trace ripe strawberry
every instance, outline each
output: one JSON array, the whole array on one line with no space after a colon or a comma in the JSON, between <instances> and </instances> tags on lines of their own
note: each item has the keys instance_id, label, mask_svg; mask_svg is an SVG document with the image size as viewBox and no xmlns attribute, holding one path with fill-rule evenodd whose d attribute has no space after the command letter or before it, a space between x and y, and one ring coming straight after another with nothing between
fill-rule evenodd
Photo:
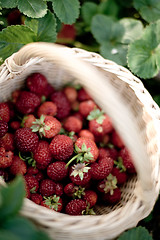
<instances>
[{"instance_id":1,"label":"ripe strawberry","mask_svg":"<svg viewBox=\"0 0 160 240\"><path fill-rule=\"evenodd\" d=\"M79 137L89 138L94 141L95 141L95 138L93 134L87 129L83 129L79 132L78 136L79 134Z\"/></svg>"},{"instance_id":2,"label":"ripe strawberry","mask_svg":"<svg viewBox=\"0 0 160 240\"><path fill-rule=\"evenodd\" d=\"M44 90L46 87L48 83L46 77L40 73L33 73L33 74L28 77L27 77L26 81L26 85L29 90L34 93L38 95L42 95Z\"/></svg>"},{"instance_id":3,"label":"ripe strawberry","mask_svg":"<svg viewBox=\"0 0 160 240\"><path fill-rule=\"evenodd\" d=\"M41 115L44 115L55 116L57 112L57 108L56 104L50 101L47 101L43 103L38 107L37 114L37 115L40 119Z\"/></svg>"},{"instance_id":4,"label":"ripe strawberry","mask_svg":"<svg viewBox=\"0 0 160 240\"><path fill-rule=\"evenodd\" d=\"M0 103L0 120L2 120L6 122L9 122L10 118L10 110L8 104L4 102Z\"/></svg>"},{"instance_id":5,"label":"ripe strawberry","mask_svg":"<svg viewBox=\"0 0 160 240\"><path fill-rule=\"evenodd\" d=\"M30 166L29 166L27 170L27 174L34 175L38 174L39 170L37 168Z\"/></svg>"},{"instance_id":6,"label":"ripe strawberry","mask_svg":"<svg viewBox=\"0 0 160 240\"><path fill-rule=\"evenodd\" d=\"M99 151L95 143L95 142L88 138L83 137L79 137L75 143L75 149L76 153L77 153L82 156L83 154L84 160L83 162L87 162L92 163L90 162L95 162L98 157L99 153Z\"/></svg>"},{"instance_id":7,"label":"ripe strawberry","mask_svg":"<svg viewBox=\"0 0 160 240\"><path fill-rule=\"evenodd\" d=\"M84 187L85 186L90 182L91 178L91 176L90 167L86 167L85 163L79 163L74 165L70 168L69 175L69 176L72 182L77 185Z\"/></svg>"},{"instance_id":8,"label":"ripe strawberry","mask_svg":"<svg viewBox=\"0 0 160 240\"><path fill-rule=\"evenodd\" d=\"M75 24L70 25L66 24L63 24L61 27L60 31L58 33L57 37L58 41L61 41L62 39L63 43L65 43L67 44L74 41L76 36L76 29L74 25Z\"/></svg>"},{"instance_id":9,"label":"ripe strawberry","mask_svg":"<svg viewBox=\"0 0 160 240\"><path fill-rule=\"evenodd\" d=\"M124 146L123 140L121 138L117 132L118 131L113 130L115 131L112 131L111 137L111 141L113 145L119 148L123 148Z\"/></svg>"},{"instance_id":10,"label":"ripe strawberry","mask_svg":"<svg viewBox=\"0 0 160 240\"><path fill-rule=\"evenodd\" d=\"M55 182L50 179L43 179L40 184L39 191L42 195L42 196L46 196L47 197L53 195L55 192Z\"/></svg>"},{"instance_id":11,"label":"ripe strawberry","mask_svg":"<svg viewBox=\"0 0 160 240\"><path fill-rule=\"evenodd\" d=\"M117 178L117 184L121 185L122 184L126 182L127 180L127 176L126 172L121 171L119 168L115 167L112 169L112 170L111 174Z\"/></svg>"},{"instance_id":12,"label":"ripe strawberry","mask_svg":"<svg viewBox=\"0 0 160 240\"><path fill-rule=\"evenodd\" d=\"M21 126L23 127L32 128L30 127L34 124L32 123L36 121L36 120L35 116L32 114L27 114L29 115L25 115L22 120Z\"/></svg>"},{"instance_id":13,"label":"ripe strawberry","mask_svg":"<svg viewBox=\"0 0 160 240\"><path fill-rule=\"evenodd\" d=\"M25 193L26 191L25 197L29 199L30 199L31 195L30 189L29 188L27 184L25 182Z\"/></svg>"},{"instance_id":14,"label":"ripe strawberry","mask_svg":"<svg viewBox=\"0 0 160 240\"><path fill-rule=\"evenodd\" d=\"M43 206L50 209L55 211L60 212L62 211L63 205L62 199L58 196L56 195L52 195L54 196L46 197L48 198L44 197L45 201L44 199L41 203L42 207Z\"/></svg>"},{"instance_id":15,"label":"ripe strawberry","mask_svg":"<svg viewBox=\"0 0 160 240\"><path fill-rule=\"evenodd\" d=\"M51 95L55 90L53 86L49 83L47 83L47 85L44 90L43 92L43 96L41 97L49 98Z\"/></svg>"},{"instance_id":16,"label":"ripe strawberry","mask_svg":"<svg viewBox=\"0 0 160 240\"><path fill-rule=\"evenodd\" d=\"M34 121L32 127L31 126L32 132L39 132L40 137L44 137L43 136L46 138L52 138L60 132L61 127L61 123L55 118L51 116L47 116L41 115L40 119L36 119L35 123Z\"/></svg>"},{"instance_id":17,"label":"ripe strawberry","mask_svg":"<svg viewBox=\"0 0 160 240\"><path fill-rule=\"evenodd\" d=\"M69 137L65 135L58 135L54 137L51 142L49 147L53 157L57 160L64 161L65 161L70 158L70 157L73 153L73 142L70 137Z\"/></svg>"},{"instance_id":18,"label":"ripe strawberry","mask_svg":"<svg viewBox=\"0 0 160 240\"><path fill-rule=\"evenodd\" d=\"M98 157L99 159L109 157L113 159L114 160L116 160L118 156L118 151L114 148L99 148L99 156Z\"/></svg>"},{"instance_id":19,"label":"ripe strawberry","mask_svg":"<svg viewBox=\"0 0 160 240\"><path fill-rule=\"evenodd\" d=\"M75 199L76 198L82 198L82 195L84 195L84 192L85 188L83 188L80 186L78 186L71 182L72 183L68 183L64 188L64 192L66 195Z\"/></svg>"},{"instance_id":20,"label":"ripe strawberry","mask_svg":"<svg viewBox=\"0 0 160 240\"><path fill-rule=\"evenodd\" d=\"M82 215L84 210L86 210L87 205L85 201L81 199L76 199L72 200L69 202L68 203L66 206L65 211L66 214L73 215Z\"/></svg>"},{"instance_id":21,"label":"ripe strawberry","mask_svg":"<svg viewBox=\"0 0 160 240\"><path fill-rule=\"evenodd\" d=\"M5 148L1 147L0 147L0 168L7 168L11 166L13 159L13 152L9 151L6 151Z\"/></svg>"},{"instance_id":22,"label":"ripe strawberry","mask_svg":"<svg viewBox=\"0 0 160 240\"><path fill-rule=\"evenodd\" d=\"M21 19L21 14L19 10L17 9L13 9L15 10L12 10L8 13L7 18L8 25L18 25L22 24Z\"/></svg>"},{"instance_id":23,"label":"ripe strawberry","mask_svg":"<svg viewBox=\"0 0 160 240\"><path fill-rule=\"evenodd\" d=\"M92 190L87 190L84 192L83 199L84 200L88 203L89 203L89 208L93 207L97 202L98 196L96 192Z\"/></svg>"},{"instance_id":24,"label":"ripe strawberry","mask_svg":"<svg viewBox=\"0 0 160 240\"><path fill-rule=\"evenodd\" d=\"M78 100L81 101L92 100L92 98L87 92L84 88L81 88L78 92Z\"/></svg>"},{"instance_id":25,"label":"ripe strawberry","mask_svg":"<svg viewBox=\"0 0 160 240\"><path fill-rule=\"evenodd\" d=\"M22 91L19 96L15 104L18 111L23 114L25 115L27 114L34 113L36 108L40 105L40 98L35 94L31 92L23 91Z\"/></svg>"},{"instance_id":26,"label":"ripe strawberry","mask_svg":"<svg viewBox=\"0 0 160 240\"><path fill-rule=\"evenodd\" d=\"M114 191L117 187L117 178L110 173L106 178L98 183L97 188L100 192L104 193L108 193L108 192L112 195Z\"/></svg>"},{"instance_id":27,"label":"ripe strawberry","mask_svg":"<svg viewBox=\"0 0 160 240\"><path fill-rule=\"evenodd\" d=\"M91 164L91 174L92 178L97 180L101 180L107 177L111 172L113 168L114 162L112 158L106 157L108 158L102 158L97 162L93 162L95 163Z\"/></svg>"},{"instance_id":28,"label":"ripe strawberry","mask_svg":"<svg viewBox=\"0 0 160 240\"><path fill-rule=\"evenodd\" d=\"M1 139L0 137L0 146L5 148L5 150L12 151L15 149L14 139L14 135L11 133L7 132Z\"/></svg>"},{"instance_id":29,"label":"ripe strawberry","mask_svg":"<svg viewBox=\"0 0 160 240\"><path fill-rule=\"evenodd\" d=\"M21 92L21 90L16 90L12 92L12 102L15 103L16 103L19 96Z\"/></svg>"},{"instance_id":30,"label":"ripe strawberry","mask_svg":"<svg viewBox=\"0 0 160 240\"><path fill-rule=\"evenodd\" d=\"M83 117L80 113L81 112L77 112L73 113L73 116L79 119L79 120L83 122L84 118Z\"/></svg>"},{"instance_id":31,"label":"ripe strawberry","mask_svg":"<svg viewBox=\"0 0 160 240\"><path fill-rule=\"evenodd\" d=\"M15 131L20 128L21 124L21 122L19 121L12 121L12 123L11 121L9 125L12 129L13 130Z\"/></svg>"},{"instance_id":32,"label":"ripe strawberry","mask_svg":"<svg viewBox=\"0 0 160 240\"><path fill-rule=\"evenodd\" d=\"M103 201L108 203L111 204L115 204L119 202L121 198L121 190L119 188L115 188L117 189L114 189L113 193L111 195L109 192L103 195L102 198Z\"/></svg>"},{"instance_id":33,"label":"ripe strawberry","mask_svg":"<svg viewBox=\"0 0 160 240\"><path fill-rule=\"evenodd\" d=\"M8 123L6 121L0 120L0 139L2 137L7 133L8 129Z\"/></svg>"},{"instance_id":34,"label":"ripe strawberry","mask_svg":"<svg viewBox=\"0 0 160 240\"><path fill-rule=\"evenodd\" d=\"M61 91L56 91L58 92L54 92L51 96L51 98L50 96L51 101L55 103L57 107L57 112L56 116L58 119L62 119L68 116L69 116L71 110L71 106L67 98L63 92Z\"/></svg>"},{"instance_id":35,"label":"ripe strawberry","mask_svg":"<svg viewBox=\"0 0 160 240\"><path fill-rule=\"evenodd\" d=\"M94 135L94 136L98 137L102 137L106 134L110 133L113 129L113 127L110 119L108 115L104 114L103 111L98 110L100 109L96 109L92 111L91 111L89 115L87 116L87 120L89 120L89 129Z\"/></svg>"},{"instance_id":36,"label":"ripe strawberry","mask_svg":"<svg viewBox=\"0 0 160 240\"><path fill-rule=\"evenodd\" d=\"M74 131L72 132L78 133L82 128L82 121L80 120L74 116L70 116L66 118L63 125L64 129L68 131L69 132Z\"/></svg>"},{"instance_id":37,"label":"ripe strawberry","mask_svg":"<svg viewBox=\"0 0 160 240\"><path fill-rule=\"evenodd\" d=\"M75 100L77 101L72 102L71 104L71 108L74 112L78 112L79 110L79 101Z\"/></svg>"},{"instance_id":38,"label":"ripe strawberry","mask_svg":"<svg viewBox=\"0 0 160 240\"><path fill-rule=\"evenodd\" d=\"M92 111L96 108L97 108L97 107L96 103L92 100L88 100L80 102L79 107L79 112L80 112L82 116L86 118L90 113Z\"/></svg>"},{"instance_id":39,"label":"ripe strawberry","mask_svg":"<svg viewBox=\"0 0 160 240\"><path fill-rule=\"evenodd\" d=\"M17 130L16 131L14 135L14 139L17 149L21 152L30 152L34 151L34 150L38 145L38 135L37 137L36 133L33 133L30 128L20 128Z\"/></svg>"},{"instance_id":40,"label":"ripe strawberry","mask_svg":"<svg viewBox=\"0 0 160 240\"><path fill-rule=\"evenodd\" d=\"M37 204L40 205L43 200L43 199L42 195L41 195L37 193L32 193L30 197L31 200Z\"/></svg>"},{"instance_id":41,"label":"ripe strawberry","mask_svg":"<svg viewBox=\"0 0 160 240\"><path fill-rule=\"evenodd\" d=\"M38 191L39 187L39 183L37 179L33 176L28 174L27 173L24 177L26 183L31 193L36 193Z\"/></svg>"},{"instance_id":42,"label":"ripe strawberry","mask_svg":"<svg viewBox=\"0 0 160 240\"><path fill-rule=\"evenodd\" d=\"M15 155L14 157L13 155L13 160L9 170L10 170L10 173L14 175L20 174L22 175L26 174L27 170L27 167L26 162L25 162L21 159L20 158L20 157Z\"/></svg>"},{"instance_id":43,"label":"ripe strawberry","mask_svg":"<svg viewBox=\"0 0 160 240\"><path fill-rule=\"evenodd\" d=\"M66 163L62 161L57 161L52 163L48 166L47 170L47 174L49 177L50 178L55 181L60 181L64 179L64 177L65 179L68 173L68 168L66 168Z\"/></svg>"},{"instance_id":44,"label":"ripe strawberry","mask_svg":"<svg viewBox=\"0 0 160 240\"><path fill-rule=\"evenodd\" d=\"M132 173L136 173L136 170L134 166L133 160L127 148L125 147L121 149L119 153L119 157L121 157L123 162L124 167L126 168L127 172Z\"/></svg>"},{"instance_id":45,"label":"ripe strawberry","mask_svg":"<svg viewBox=\"0 0 160 240\"><path fill-rule=\"evenodd\" d=\"M38 172L35 176L35 177L38 181L38 182L42 181L45 177L44 173L42 171L38 171Z\"/></svg>"},{"instance_id":46,"label":"ripe strawberry","mask_svg":"<svg viewBox=\"0 0 160 240\"><path fill-rule=\"evenodd\" d=\"M70 86L68 86L64 88L63 91L69 102L72 103L76 101L78 94L75 88Z\"/></svg>"},{"instance_id":47,"label":"ripe strawberry","mask_svg":"<svg viewBox=\"0 0 160 240\"><path fill-rule=\"evenodd\" d=\"M34 150L33 157L36 162L36 165L38 169L43 169L47 168L47 166L51 163L52 159L52 156L49 149L49 143L47 141L41 140L40 140L36 149Z\"/></svg>"},{"instance_id":48,"label":"ripe strawberry","mask_svg":"<svg viewBox=\"0 0 160 240\"><path fill-rule=\"evenodd\" d=\"M59 182L55 183L55 194L58 196L62 196L63 194L63 184L61 183L57 183Z\"/></svg>"}]
</instances>

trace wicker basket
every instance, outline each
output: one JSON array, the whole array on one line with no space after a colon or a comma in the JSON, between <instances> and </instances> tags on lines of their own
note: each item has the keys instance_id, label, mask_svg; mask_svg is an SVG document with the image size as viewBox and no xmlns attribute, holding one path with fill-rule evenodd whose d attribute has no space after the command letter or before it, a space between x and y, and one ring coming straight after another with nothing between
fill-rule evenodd
<instances>
[{"instance_id":1,"label":"wicker basket","mask_svg":"<svg viewBox=\"0 0 160 240\"><path fill-rule=\"evenodd\" d=\"M144 87L141 81L134 76L126 69L118 65L111 61L106 60L97 54L78 49L64 47L53 44L41 43L33 43L25 46L18 52L9 57L0 68L0 102L9 99L12 91L21 87L24 85L24 79L30 74L34 72L40 72L45 75L50 83L57 88L69 81L75 81L81 83L104 111L110 116L116 130L118 131L133 157L137 172L137 176L128 181L123 188L122 201L113 207L96 206L96 216L70 216L66 214L56 212L35 204L28 199L25 199L21 213L33 221L50 235L51 239L83 239L102 240L113 239L127 229L136 226L138 222L150 213L158 197L160 186L160 167L160 112L158 107Z\"/></svg>"}]
</instances>

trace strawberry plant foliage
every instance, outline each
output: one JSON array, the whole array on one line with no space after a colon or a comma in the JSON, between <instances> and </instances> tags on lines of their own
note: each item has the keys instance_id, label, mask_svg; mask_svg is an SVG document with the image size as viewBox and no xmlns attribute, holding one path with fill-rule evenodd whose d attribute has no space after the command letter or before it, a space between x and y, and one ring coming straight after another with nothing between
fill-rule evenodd
<instances>
[{"instance_id":1,"label":"strawberry plant foliage","mask_svg":"<svg viewBox=\"0 0 160 240\"><path fill-rule=\"evenodd\" d=\"M143 227L139 226L141 227L134 228L123 233L118 239L119 240L145 240L143 239L148 240L152 240L152 238L147 229Z\"/></svg>"}]
</instances>

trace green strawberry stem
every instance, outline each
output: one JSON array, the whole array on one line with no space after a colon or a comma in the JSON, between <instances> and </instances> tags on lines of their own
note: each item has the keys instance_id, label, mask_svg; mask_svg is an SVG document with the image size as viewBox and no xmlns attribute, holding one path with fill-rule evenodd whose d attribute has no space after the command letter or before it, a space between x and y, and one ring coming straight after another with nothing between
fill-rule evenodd
<instances>
[{"instance_id":1,"label":"green strawberry stem","mask_svg":"<svg viewBox=\"0 0 160 240\"><path fill-rule=\"evenodd\" d=\"M82 156L83 154L84 153L80 153L74 156L74 157L70 159L66 165L67 168L75 159L76 159ZM82 160L82 162L83 162L83 161Z\"/></svg>"},{"instance_id":2,"label":"green strawberry stem","mask_svg":"<svg viewBox=\"0 0 160 240\"><path fill-rule=\"evenodd\" d=\"M29 156L24 155L23 157L20 151L19 154L20 159L26 162L28 162L28 164L35 168L36 168L36 162L33 157L33 153L31 152L30 151L30 156Z\"/></svg>"}]
</instances>

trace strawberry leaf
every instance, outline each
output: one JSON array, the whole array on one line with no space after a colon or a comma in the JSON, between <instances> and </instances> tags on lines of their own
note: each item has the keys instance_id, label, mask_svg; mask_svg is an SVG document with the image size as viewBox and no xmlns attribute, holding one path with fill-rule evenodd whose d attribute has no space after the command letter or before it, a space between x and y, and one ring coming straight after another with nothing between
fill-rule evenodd
<instances>
[{"instance_id":1,"label":"strawberry leaf","mask_svg":"<svg viewBox=\"0 0 160 240\"><path fill-rule=\"evenodd\" d=\"M0 229L0 233L1 239L6 240L12 240L10 239L15 240L21 240L19 237L12 233L6 230Z\"/></svg>"},{"instance_id":2,"label":"strawberry leaf","mask_svg":"<svg viewBox=\"0 0 160 240\"><path fill-rule=\"evenodd\" d=\"M85 2L82 6L81 11L83 19L86 25L90 26L91 25L91 21L93 17L97 12L98 8L98 5L96 3L90 2Z\"/></svg>"},{"instance_id":3,"label":"strawberry leaf","mask_svg":"<svg viewBox=\"0 0 160 240\"><path fill-rule=\"evenodd\" d=\"M122 234L117 240L145 240L143 239L148 240L152 240L152 238L147 229L143 227L139 226L139 227L134 228L127 231Z\"/></svg>"},{"instance_id":4,"label":"strawberry leaf","mask_svg":"<svg viewBox=\"0 0 160 240\"><path fill-rule=\"evenodd\" d=\"M16 8L18 3L18 0L1 0L1 7L4 8Z\"/></svg>"},{"instance_id":5,"label":"strawberry leaf","mask_svg":"<svg viewBox=\"0 0 160 240\"><path fill-rule=\"evenodd\" d=\"M98 11L99 13L115 17L117 17L119 10L120 9L116 1L114 0L109 0L105 1L100 2L99 6L98 4Z\"/></svg>"},{"instance_id":6,"label":"strawberry leaf","mask_svg":"<svg viewBox=\"0 0 160 240\"><path fill-rule=\"evenodd\" d=\"M25 23L26 27L27 26L35 33L36 37L36 41L39 42L39 41L46 42L55 42L56 40L57 33L56 32L56 20L54 14L49 11L48 11L46 15L44 17L37 19L30 18L26 18Z\"/></svg>"},{"instance_id":7,"label":"strawberry leaf","mask_svg":"<svg viewBox=\"0 0 160 240\"><path fill-rule=\"evenodd\" d=\"M29 17L36 18L40 18L44 16L47 12L47 5L45 1L41 0L18 0L18 8L23 14L28 16Z\"/></svg>"},{"instance_id":8,"label":"strawberry leaf","mask_svg":"<svg viewBox=\"0 0 160 240\"><path fill-rule=\"evenodd\" d=\"M79 15L79 11L80 5L79 0L50 0L52 3L53 8L55 13L60 20L62 22L66 24L73 24L75 22Z\"/></svg>"},{"instance_id":9,"label":"strawberry leaf","mask_svg":"<svg viewBox=\"0 0 160 240\"><path fill-rule=\"evenodd\" d=\"M134 6L139 12L143 19L144 19L148 22L153 22L159 19L160 13L160 1L158 0L133 0L133 4Z\"/></svg>"},{"instance_id":10,"label":"strawberry leaf","mask_svg":"<svg viewBox=\"0 0 160 240\"><path fill-rule=\"evenodd\" d=\"M132 72L142 78L151 78L157 75L160 69L160 20L155 23L151 24L145 28L145 29L140 39L136 40L132 43L130 45L128 51L128 65Z\"/></svg>"}]
</instances>

